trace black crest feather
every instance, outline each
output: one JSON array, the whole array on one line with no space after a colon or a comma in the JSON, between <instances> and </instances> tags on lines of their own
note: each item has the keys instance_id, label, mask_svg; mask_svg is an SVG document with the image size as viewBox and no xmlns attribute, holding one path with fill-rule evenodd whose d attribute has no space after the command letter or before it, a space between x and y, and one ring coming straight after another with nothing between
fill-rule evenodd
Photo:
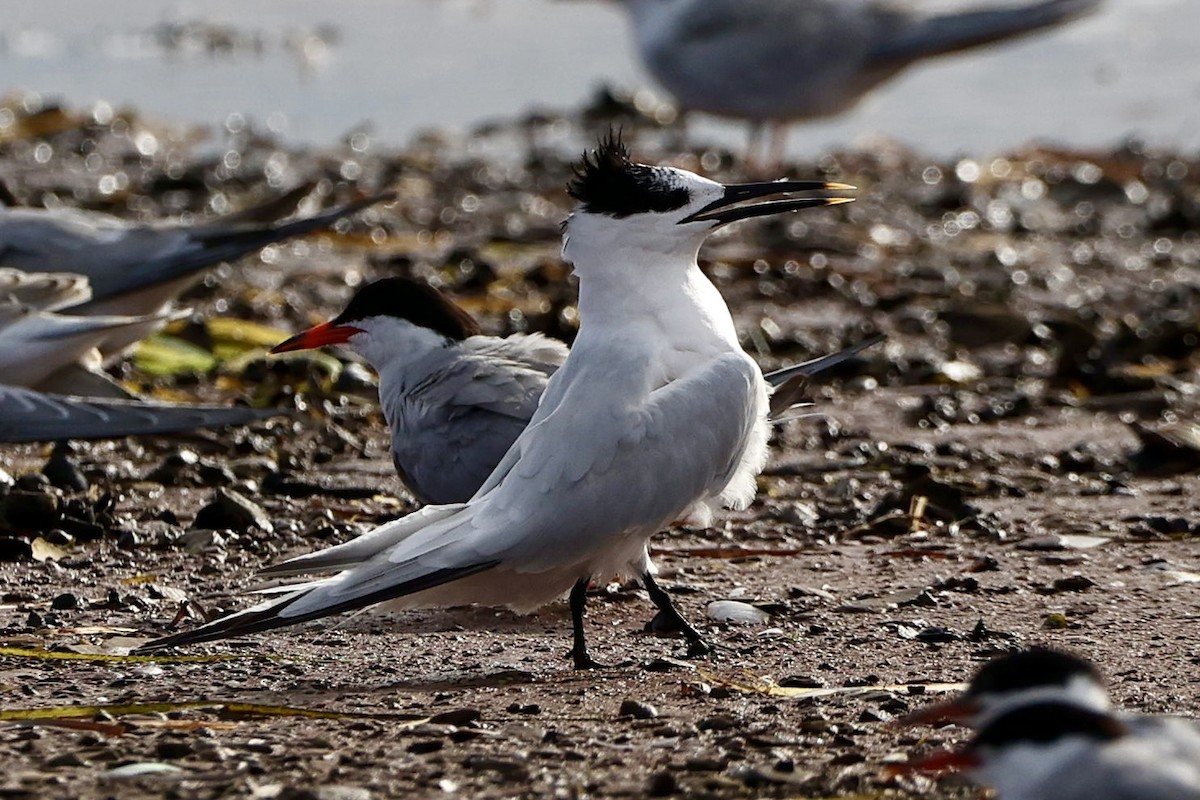
<instances>
[{"instance_id":1,"label":"black crest feather","mask_svg":"<svg viewBox=\"0 0 1200 800\"><path fill-rule=\"evenodd\" d=\"M667 171L631 161L629 150L623 142L619 131L611 131L600 140L596 149L583 155L581 162L574 167L572 180L568 184L568 195L579 201L584 211L621 218L640 213L673 211L686 205L690 199L688 190L671 182Z\"/></svg>"},{"instance_id":2,"label":"black crest feather","mask_svg":"<svg viewBox=\"0 0 1200 800\"><path fill-rule=\"evenodd\" d=\"M390 277L373 282L358 291L344 310L332 321L336 324L347 324L377 316L391 316L434 331L450 339L459 341L480 333L479 325L468 313L456 305L443 293L423 282L401 277Z\"/></svg>"}]
</instances>

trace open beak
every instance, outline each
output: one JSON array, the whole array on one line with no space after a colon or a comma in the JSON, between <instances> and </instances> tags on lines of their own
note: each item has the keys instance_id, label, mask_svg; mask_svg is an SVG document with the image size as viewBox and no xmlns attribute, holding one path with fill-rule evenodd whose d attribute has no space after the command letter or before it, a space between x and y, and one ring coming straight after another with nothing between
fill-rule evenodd
<instances>
[{"instance_id":1,"label":"open beak","mask_svg":"<svg viewBox=\"0 0 1200 800\"><path fill-rule=\"evenodd\" d=\"M945 702L928 705L905 716L893 723L897 727L906 727L918 725L929 725L944 722L959 722L969 719L979 712L979 705L972 700L966 699L958 699Z\"/></svg>"},{"instance_id":2,"label":"open beak","mask_svg":"<svg viewBox=\"0 0 1200 800\"><path fill-rule=\"evenodd\" d=\"M782 181L727 185L721 198L681 220L679 224L703 221L710 221L722 225L749 218L776 214L814 207L852 202L853 198L843 197L812 197L778 200L755 204L746 202L759 198L804 191L848 191L856 188L850 185L818 181Z\"/></svg>"},{"instance_id":3,"label":"open beak","mask_svg":"<svg viewBox=\"0 0 1200 800\"><path fill-rule=\"evenodd\" d=\"M952 769L971 769L979 766L980 762L978 756L970 750L958 751L937 751L923 758L903 764L889 765L888 770L892 775L907 774L918 771L927 772L940 772Z\"/></svg>"},{"instance_id":4,"label":"open beak","mask_svg":"<svg viewBox=\"0 0 1200 800\"><path fill-rule=\"evenodd\" d=\"M362 329L349 325L340 325L330 321L310 328L288 339L271 349L270 353L275 354L293 351L318 348L322 346L345 343L357 333L361 333Z\"/></svg>"}]
</instances>

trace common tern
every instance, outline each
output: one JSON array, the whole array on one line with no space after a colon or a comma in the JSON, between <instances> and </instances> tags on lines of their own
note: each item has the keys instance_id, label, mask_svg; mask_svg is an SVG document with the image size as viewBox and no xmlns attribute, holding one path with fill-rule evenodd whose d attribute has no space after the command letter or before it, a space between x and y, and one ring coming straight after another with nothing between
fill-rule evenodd
<instances>
[{"instance_id":1,"label":"common tern","mask_svg":"<svg viewBox=\"0 0 1200 800\"><path fill-rule=\"evenodd\" d=\"M937 770L954 767L968 770L974 781L994 789L999 800L1197 800L1200 796L1200 750L1182 751L1177 741L1154 732L1136 732L1119 716L1069 703L1037 702L1016 706L988 720L965 747L957 751L933 754L909 766L914 769Z\"/></svg>"},{"instance_id":2,"label":"common tern","mask_svg":"<svg viewBox=\"0 0 1200 800\"><path fill-rule=\"evenodd\" d=\"M391 434L392 459L403 482L420 502L438 504L464 502L472 497L530 421L549 379L569 354L566 344L540 334L515 334L504 338L481 335L478 323L446 295L427 283L394 276L363 286L337 317L297 334L272 349L273 354L343 343L362 356L379 375L379 397ZM772 412L777 412L775 401L795 397L789 392L778 390L785 383L809 377L838 364L883 339L877 335L852 348L766 374L767 382L778 389L772 396Z\"/></svg>"},{"instance_id":3,"label":"common tern","mask_svg":"<svg viewBox=\"0 0 1200 800\"><path fill-rule=\"evenodd\" d=\"M846 201L826 196L753 202L800 191L852 188L823 182L781 182L725 186L683 170L635 164L618 138L611 135L579 165L568 190L579 204L564 226L564 255L578 277L580 330L569 355L550 380L529 424L476 494L467 503L429 506L341 545L282 562L263 571L265 577L337 572L299 585L290 592L191 630L152 641L143 647L152 650L273 629L389 601L401 607L482 604L529 611L568 593L573 625L572 658L577 669L597 667L587 648L583 620L587 588L593 575L633 574L641 579L655 605L686 637L690 655L709 653L709 643L683 619L657 581L646 543L652 534L681 517L705 526L719 506L745 507L755 495L755 479L767 459L768 388L756 364L740 347L728 307L697 265L697 252L710 231L738 220Z\"/></svg>"},{"instance_id":4,"label":"common tern","mask_svg":"<svg viewBox=\"0 0 1200 800\"><path fill-rule=\"evenodd\" d=\"M757 127L772 125L774 159L781 157L785 123L839 114L854 106L864 95L914 62L1011 38L1065 22L1097 8L1102 0L1027 0L1018 4L982 0L938 9L914 0L621 0L628 13L641 58L650 74L682 108L751 121Z\"/></svg>"},{"instance_id":5,"label":"common tern","mask_svg":"<svg viewBox=\"0 0 1200 800\"><path fill-rule=\"evenodd\" d=\"M927 706L905 717L900 723L908 725L955 721L980 730L988 727L992 721L1023 707L1048 704L1070 707L1093 713L1110 715L1119 722L1130 736L1150 738L1159 743L1155 746L1188 756L1200 763L1200 729L1194 721L1174 716L1135 713L1114 709L1100 672L1090 661L1071 653L1045 648L1030 648L992 660L979 669L962 695L947 702Z\"/></svg>"},{"instance_id":6,"label":"common tern","mask_svg":"<svg viewBox=\"0 0 1200 800\"><path fill-rule=\"evenodd\" d=\"M267 245L324 228L368 206L395 197L386 193L348 203L306 218L281 223L261 224L219 220L192 225L172 223L141 224L99 212L68 208L49 209L0 206L0 266L32 271L73 273L87 278L92 291L91 299L72 308L76 315L109 315L132 316L162 313L182 291L192 284L203 270L256 251ZM118 353L137 340L114 336L100 349L105 358Z\"/></svg>"}]
</instances>

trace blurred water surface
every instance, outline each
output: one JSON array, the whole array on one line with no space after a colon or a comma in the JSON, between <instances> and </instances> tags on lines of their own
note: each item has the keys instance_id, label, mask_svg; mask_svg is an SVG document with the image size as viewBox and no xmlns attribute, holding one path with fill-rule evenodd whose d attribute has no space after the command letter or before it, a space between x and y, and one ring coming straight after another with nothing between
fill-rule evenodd
<instances>
[{"instance_id":1,"label":"blurred water surface","mask_svg":"<svg viewBox=\"0 0 1200 800\"><path fill-rule=\"evenodd\" d=\"M103 100L161 118L218 126L231 114L242 114L294 141L326 144L363 125L382 141L402 143L418 130L433 127L464 131L484 121L515 117L534 109L573 109L585 103L602 84L628 89L654 87L637 60L621 9L608 0L108 0L0 0L0 94L29 90L76 105ZM892 136L938 156L1012 148L1036 138L1076 146L1110 146L1131 135L1189 150L1200 146L1200 62L1194 42L1200 19L1198 0L1110 0L1102 13L1058 31L1002 47L917 68L883 88L853 113L835 121L796 127L790 144L794 154L809 154L874 133ZM692 127L696 135L735 146L746 140L743 127L710 119ZM215 24L218 34L201 44L168 25L199 21Z\"/></svg>"}]
</instances>

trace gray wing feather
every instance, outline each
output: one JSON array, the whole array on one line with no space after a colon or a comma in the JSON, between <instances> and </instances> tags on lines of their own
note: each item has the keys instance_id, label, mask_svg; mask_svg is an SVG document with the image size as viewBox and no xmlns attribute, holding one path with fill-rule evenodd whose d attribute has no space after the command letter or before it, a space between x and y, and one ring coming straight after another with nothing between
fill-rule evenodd
<instances>
[{"instance_id":1,"label":"gray wing feather","mask_svg":"<svg viewBox=\"0 0 1200 800\"><path fill-rule=\"evenodd\" d=\"M151 285L167 282L242 256L279 241L330 226L338 220L371 205L393 198L394 193L387 193L348 203L305 219L270 225L231 224L219 221L197 226L137 226L111 216L74 210L8 209L0 211L0 263L11 267L72 272L84 275L90 280L95 301Z\"/></svg>"},{"instance_id":2,"label":"gray wing feather","mask_svg":"<svg viewBox=\"0 0 1200 800\"><path fill-rule=\"evenodd\" d=\"M317 573L346 569L367 561L411 535L433 523L447 518L461 509L463 504L427 506L400 519L387 523L343 544L290 559L267 567L258 573L263 577L278 577Z\"/></svg>"},{"instance_id":3,"label":"gray wing feather","mask_svg":"<svg viewBox=\"0 0 1200 800\"><path fill-rule=\"evenodd\" d=\"M84 302L91 298L92 293L86 277L76 274L66 273L29 272L9 267L0 267L0 301L11 301L43 311L54 311Z\"/></svg>"},{"instance_id":4,"label":"gray wing feather","mask_svg":"<svg viewBox=\"0 0 1200 800\"><path fill-rule=\"evenodd\" d=\"M601 373L560 383L557 375L534 419L479 492L490 518L504 520L503 528L473 541L476 556L512 558L530 573L588 557L611 540L612 530L644 530L647 535L687 511L694 499L720 495L742 456L749 428L757 423L759 370L747 356L732 354L716 359L708 367L647 393L642 386L630 385L638 379L581 358L582 370ZM620 400L625 397L646 397L645 403L631 408ZM597 393L590 387L606 385L610 391ZM559 410L559 395L570 414Z\"/></svg>"},{"instance_id":5,"label":"gray wing feather","mask_svg":"<svg viewBox=\"0 0 1200 800\"><path fill-rule=\"evenodd\" d=\"M875 66L907 63L919 59L951 53L1010 38L1061 24L1098 9L1103 0L1044 0L1039 2L1007 7L979 7L955 13L940 13L920 16L908 11L880 10L876 36L869 52L869 63Z\"/></svg>"},{"instance_id":6,"label":"gray wing feather","mask_svg":"<svg viewBox=\"0 0 1200 800\"><path fill-rule=\"evenodd\" d=\"M0 384L0 442L12 443L62 440L67 439L93 439L184 431L199 428L243 424L271 416L278 412L245 408L202 405L173 405L140 401L102 400L53 395Z\"/></svg>"},{"instance_id":7,"label":"gray wing feather","mask_svg":"<svg viewBox=\"0 0 1200 800\"><path fill-rule=\"evenodd\" d=\"M384 408L392 431L393 459L406 484L422 501L438 503L461 502L470 498L512 445L535 412L552 367L540 367L475 351L458 354L432 367L425 381L419 386L403 393L381 385L381 395L389 405Z\"/></svg>"}]
</instances>

